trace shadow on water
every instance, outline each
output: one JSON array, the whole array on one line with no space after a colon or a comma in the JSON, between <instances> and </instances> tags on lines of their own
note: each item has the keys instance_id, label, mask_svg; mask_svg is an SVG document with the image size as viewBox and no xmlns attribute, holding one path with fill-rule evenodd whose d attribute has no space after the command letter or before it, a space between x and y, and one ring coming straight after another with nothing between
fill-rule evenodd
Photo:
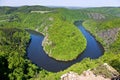
<instances>
[{"instance_id":1,"label":"shadow on water","mask_svg":"<svg viewBox=\"0 0 120 80\"><path fill-rule=\"evenodd\" d=\"M85 37L87 41L87 45L85 51L84 49L83 53L78 56L75 60L71 61L59 61L52 58L47 55L43 49L42 44L42 40L43 42L44 37L43 35L35 31L30 30L26 30L31 34L31 41L28 48L27 49L27 53L28 53L27 55L30 60L34 63L38 65L37 66L41 67L46 70L53 72L57 72L65 69L76 63L81 61L83 59L88 57L92 59L95 59L99 57L103 54L104 50L102 47L89 32L87 32L83 26L82 27L81 22L75 22L75 24L83 34Z\"/></svg>"}]
</instances>

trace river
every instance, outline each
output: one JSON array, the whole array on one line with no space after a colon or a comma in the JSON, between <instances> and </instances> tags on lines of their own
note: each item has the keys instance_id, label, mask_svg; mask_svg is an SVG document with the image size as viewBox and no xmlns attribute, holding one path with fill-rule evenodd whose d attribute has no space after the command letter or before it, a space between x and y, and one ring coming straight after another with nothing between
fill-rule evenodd
<instances>
[{"instance_id":1,"label":"river","mask_svg":"<svg viewBox=\"0 0 120 80\"><path fill-rule=\"evenodd\" d=\"M59 71L64 70L74 64L81 61L83 59L88 57L92 59L95 59L101 56L102 56L104 51L102 47L89 32L85 30L85 28L80 24L77 25L77 26L80 31L82 32L85 37L87 41L87 45L86 48L83 53L78 56L75 60L71 61L58 61L48 56L43 49L42 44L42 40L43 42L44 37L43 35L35 31L30 30L26 30L31 34L31 41L27 49L27 55L30 60L35 64L40 67L48 71L54 72L58 72Z\"/></svg>"}]
</instances>

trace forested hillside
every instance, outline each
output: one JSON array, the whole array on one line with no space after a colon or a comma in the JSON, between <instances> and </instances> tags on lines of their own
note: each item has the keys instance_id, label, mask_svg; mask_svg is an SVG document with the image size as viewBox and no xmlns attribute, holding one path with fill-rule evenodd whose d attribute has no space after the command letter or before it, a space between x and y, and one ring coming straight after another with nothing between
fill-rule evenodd
<instances>
[{"instance_id":1,"label":"forested hillside","mask_svg":"<svg viewBox=\"0 0 120 80\"><path fill-rule=\"evenodd\" d=\"M71 10L73 9L59 8L52 8L41 6L23 6L21 7L0 7L0 69L0 79L3 80L25 80L29 79L34 80L59 80L61 75L67 72L72 71L76 72L79 74L83 72L85 70L94 68L104 63L107 63L113 67L119 72L120 72L120 40L120 8L107 7L97 8L85 8L77 9ZM76 59L79 54L84 51L87 45L87 42L84 36L81 32L74 24L75 21L83 21L82 25L84 26L86 30L90 32L95 38L103 47L105 51L104 52L102 56L97 59L93 59L87 58L83 59L82 61L75 64L66 69L66 70L54 73L55 72L50 72L43 69L30 61L28 57L27 56L27 49L30 43L31 39L30 34L24 29L28 29L36 31L43 34L44 36L43 45L42 45L45 51L48 55L49 56L57 60L67 61L70 60Z\"/></svg>"}]
</instances>

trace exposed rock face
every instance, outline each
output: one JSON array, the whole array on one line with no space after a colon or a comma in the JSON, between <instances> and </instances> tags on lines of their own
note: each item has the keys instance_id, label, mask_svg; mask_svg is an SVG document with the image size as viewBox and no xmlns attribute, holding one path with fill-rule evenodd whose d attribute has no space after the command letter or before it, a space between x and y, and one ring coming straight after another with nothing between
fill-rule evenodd
<instances>
[{"instance_id":1,"label":"exposed rock face","mask_svg":"<svg viewBox=\"0 0 120 80\"><path fill-rule=\"evenodd\" d=\"M110 80L120 80L120 75L116 77L114 77Z\"/></svg>"},{"instance_id":2,"label":"exposed rock face","mask_svg":"<svg viewBox=\"0 0 120 80\"><path fill-rule=\"evenodd\" d=\"M97 67L98 68L93 69L94 74L99 75L104 75L102 76L112 78L118 76L119 74L114 68L106 63L104 63L104 64Z\"/></svg>"},{"instance_id":3,"label":"exposed rock face","mask_svg":"<svg viewBox=\"0 0 120 80\"><path fill-rule=\"evenodd\" d=\"M43 14L53 12L51 11L31 11L31 13L39 13Z\"/></svg>"},{"instance_id":4,"label":"exposed rock face","mask_svg":"<svg viewBox=\"0 0 120 80\"><path fill-rule=\"evenodd\" d=\"M105 19L105 16L99 13L88 13L88 16L93 19L96 20L101 20Z\"/></svg>"},{"instance_id":5,"label":"exposed rock face","mask_svg":"<svg viewBox=\"0 0 120 80\"><path fill-rule=\"evenodd\" d=\"M51 21L55 20L51 17L49 17L49 20Z\"/></svg>"},{"instance_id":6,"label":"exposed rock face","mask_svg":"<svg viewBox=\"0 0 120 80\"><path fill-rule=\"evenodd\" d=\"M61 75L61 80L111 80L108 78L104 78L104 77L100 75L96 76L97 75L93 74L93 72L88 70L89 71L85 71L80 75L76 74L78 73L70 72L68 73L63 75L62 77Z\"/></svg>"},{"instance_id":7,"label":"exposed rock face","mask_svg":"<svg viewBox=\"0 0 120 80\"><path fill-rule=\"evenodd\" d=\"M45 46L47 45L51 45L53 43L48 39L48 35L47 33L43 41L42 42L43 49L45 50L48 55L49 52L49 56L51 54L51 50L48 52L46 51Z\"/></svg>"},{"instance_id":8,"label":"exposed rock face","mask_svg":"<svg viewBox=\"0 0 120 80\"><path fill-rule=\"evenodd\" d=\"M100 37L104 40L105 44L109 46L109 45L115 41L117 37L118 31L120 31L120 28L112 28L114 29L110 29L103 31L99 32L98 35Z\"/></svg>"},{"instance_id":9,"label":"exposed rock face","mask_svg":"<svg viewBox=\"0 0 120 80\"><path fill-rule=\"evenodd\" d=\"M118 75L120 74L116 71L118 70L116 70L112 67L110 66L106 63L103 64L103 65L109 72L110 73L111 73L113 77Z\"/></svg>"},{"instance_id":10,"label":"exposed rock face","mask_svg":"<svg viewBox=\"0 0 120 80\"><path fill-rule=\"evenodd\" d=\"M78 74L73 72L70 72L61 76L61 80L78 80L79 75Z\"/></svg>"},{"instance_id":11,"label":"exposed rock face","mask_svg":"<svg viewBox=\"0 0 120 80\"><path fill-rule=\"evenodd\" d=\"M119 78L119 76L118 77L119 73L115 69L108 65L107 63L104 63L104 64L97 68L92 70L87 70L87 71L85 71L81 75L79 75L76 73L75 72L69 72L61 76L61 80L110 80L114 78ZM95 70L97 70L98 69L98 72L99 72L99 69L101 69L101 67L104 67L104 69L100 71L104 71L104 69L107 69L105 71L107 70L108 71L108 73L105 72L101 72L98 74L95 73ZM109 77L106 76L109 73L112 74ZM117 76L117 77L116 77Z\"/></svg>"}]
</instances>

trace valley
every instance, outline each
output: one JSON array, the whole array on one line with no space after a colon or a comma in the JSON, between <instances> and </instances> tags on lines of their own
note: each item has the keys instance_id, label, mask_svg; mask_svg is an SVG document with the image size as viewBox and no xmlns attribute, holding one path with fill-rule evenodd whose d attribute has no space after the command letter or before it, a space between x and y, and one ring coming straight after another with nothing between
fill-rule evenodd
<instances>
[{"instance_id":1,"label":"valley","mask_svg":"<svg viewBox=\"0 0 120 80\"><path fill-rule=\"evenodd\" d=\"M54 8L42 6L33 6L11 7L7 7L3 6L5 7L0 7L0 69L0 79L5 80L29 80L27 79L34 80L59 80L62 75L71 71L80 74L84 71L96 68L105 63L106 63L113 67L116 71L120 72L120 18L119 14L120 12L120 8L118 7L105 7L72 9L62 8ZM110 78L115 76L109 76L106 78Z\"/></svg>"}]
</instances>

